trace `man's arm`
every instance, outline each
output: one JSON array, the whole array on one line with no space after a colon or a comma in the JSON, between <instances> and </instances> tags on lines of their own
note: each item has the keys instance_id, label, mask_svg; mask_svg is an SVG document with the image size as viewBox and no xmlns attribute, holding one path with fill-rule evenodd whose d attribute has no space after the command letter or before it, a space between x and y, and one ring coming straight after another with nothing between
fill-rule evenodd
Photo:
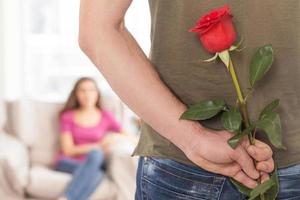
<instances>
[{"instance_id":1,"label":"man's arm","mask_svg":"<svg viewBox=\"0 0 300 200\"><path fill-rule=\"evenodd\" d=\"M179 120L180 115L186 110L186 106L176 98L168 88L162 81L149 60L145 55L133 37L126 28L124 22L124 16L132 0L81 0L81 3L79 43L81 48L102 73L113 89L126 104L140 117L160 134L168 139L178 147L195 163L206 170L234 177L237 180L244 183L249 187L253 187L255 183L252 179L258 177L258 173L244 147L242 147L232 150L227 143L227 139L233 134L225 131L218 134L201 126L198 122L186 120ZM270 159L269 155L264 160ZM248 175L241 170L242 168Z\"/></svg>"},{"instance_id":2,"label":"man's arm","mask_svg":"<svg viewBox=\"0 0 300 200\"><path fill-rule=\"evenodd\" d=\"M131 0L87 0L81 2L81 15L79 43L82 49L100 70L113 89L128 106L139 116L161 134L168 139L173 142L180 148L184 150L189 143L189 139L193 138L192 134L201 134L201 125L195 122L183 120L178 120L180 116L185 110L186 106L179 101L169 90L161 80L148 59L135 40L125 27L124 22L124 15L127 8L130 4Z\"/></svg>"}]
</instances>

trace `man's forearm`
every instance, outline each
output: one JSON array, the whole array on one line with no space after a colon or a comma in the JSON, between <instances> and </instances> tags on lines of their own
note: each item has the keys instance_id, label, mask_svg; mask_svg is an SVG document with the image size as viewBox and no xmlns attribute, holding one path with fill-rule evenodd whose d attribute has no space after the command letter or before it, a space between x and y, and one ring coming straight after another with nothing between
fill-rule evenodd
<instances>
[{"instance_id":1,"label":"man's forearm","mask_svg":"<svg viewBox=\"0 0 300 200\"><path fill-rule=\"evenodd\" d=\"M188 140L183 139L193 134L200 134L200 131L203 127L198 123L185 120L179 120L180 115L186 110L186 106L178 99L162 81L159 76L154 67L150 61L146 56L136 41L130 33L125 27L121 33L125 39L132 50L136 52L136 56L141 56L141 63L145 62L149 69L148 70L153 73L153 81L149 75L149 82L152 82L151 86L154 88L148 88L153 90L153 99L148 93L149 102L150 106L149 109L154 111L153 113L146 110L144 115L139 115L148 123L158 132L173 142L177 145L182 146L181 149L186 143L189 144ZM152 107L151 102L158 104L156 108ZM145 88L146 94L148 90L145 84ZM179 143L183 142L183 144Z\"/></svg>"},{"instance_id":2,"label":"man's forearm","mask_svg":"<svg viewBox=\"0 0 300 200\"><path fill-rule=\"evenodd\" d=\"M199 123L185 120L179 120L180 115L186 110L186 106L175 97L162 81L149 60L145 55L133 37L125 27L121 25L119 28L113 28L99 31L93 42L88 44L83 44L82 48L92 61L102 73L113 89L119 96L131 109L160 134L167 138L184 151L184 149L194 134L199 134L202 128Z\"/></svg>"}]
</instances>

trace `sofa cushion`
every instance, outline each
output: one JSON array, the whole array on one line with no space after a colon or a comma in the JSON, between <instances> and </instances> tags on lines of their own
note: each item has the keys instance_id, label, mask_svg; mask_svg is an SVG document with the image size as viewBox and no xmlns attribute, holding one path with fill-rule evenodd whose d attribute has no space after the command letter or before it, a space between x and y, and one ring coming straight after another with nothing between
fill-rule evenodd
<instances>
[{"instance_id":1,"label":"sofa cushion","mask_svg":"<svg viewBox=\"0 0 300 200\"><path fill-rule=\"evenodd\" d=\"M58 113L62 106L62 104L56 103L49 103L24 99L24 100L12 102L9 102L7 106L8 108L8 129L25 144L28 146L29 150L30 159L31 163L36 164L40 164L50 166L53 162L57 153L58 145Z\"/></svg>"},{"instance_id":2,"label":"sofa cushion","mask_svg":"<svg viewBox=\"0 0 300 200\"><path fill-rule=\"evenodd\" d=\"M114 144L110 148L110 153L107 159L108 163L108 174L111 178L115 184L118 190L118 200L129 200L134 199L135 189L135 179L138 162L136 157L131 157L131 153L136 145L136 138L131 138L123 134L113 134L108 137Z\"/></svg>"},{"instance_id":3,"label":"sofa cushion","mask_svg":"<svg viewBox=\"0 0 300 200\"><path fill-rule=\"evenodd\" d=\"M32 137L27 139L32 139L30 149L30 156L32 164L38 164L47 166L51 166L54 161L58 151L59 147L59 133L58 114L63 105L58 103L54 103L34 102L31 109L35 114L34 122L36 122L36 124L32 131L33 133Z\"/></svg>"},{"instance_id":4,"label":"sofa cushion","mask_svg":"<svg viewBox=\"0 0 300 200\"><path fill-rule=\"evenodd\" d=\"M30 180L29 184L26 189L27 192L31 197L45 199L54 199L58 197L62 194L67 185L71 180L72 176L70 174L56 171L50 169L43 166L36 165L31 168L30 173ZM91 195L91 200L95 199L100 200L111 200L115 199L116 191L115 186L110 179L106 176L99 185L95 192Z\"/></svg>"},{"instance_id":5,"label":"sofa cushion","mask_svg":"<svg viewBox=\"0 0 300 200\"><path fill-rule=\"evenodd\" d=\"M121 154L117 153L119 154L113 154L111 157L109 164L109 169L108 173L117 187L118 191L117 196L118 194L118 200L130 200L134 199L136 184L135 185L135 180L137 165L137 157L130 157L130 155L126 154Z\"/></svg>"}]
</instances>

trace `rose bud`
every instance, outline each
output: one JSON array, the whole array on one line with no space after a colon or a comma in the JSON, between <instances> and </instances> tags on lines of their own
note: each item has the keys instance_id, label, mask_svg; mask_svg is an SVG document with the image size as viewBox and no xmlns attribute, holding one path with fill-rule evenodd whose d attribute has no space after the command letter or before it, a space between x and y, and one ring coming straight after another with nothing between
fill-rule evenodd
<instances>
[{"instance_id":1,"label":"rose bud","mask_svg":"<svg viewBox=\"0 0 300 200\"><path fill-rule=\"evenodd\" d=\"M212 53L221 52L227 49L229 49L236 39L236 34L232 19L233 16L231 15L229 6L226 5L218 9L214 10L207 14L201 17L198 21L195 26L190 29L189 32L198 32L200 41L207 50Z\"/></svg>"}]
</instances>

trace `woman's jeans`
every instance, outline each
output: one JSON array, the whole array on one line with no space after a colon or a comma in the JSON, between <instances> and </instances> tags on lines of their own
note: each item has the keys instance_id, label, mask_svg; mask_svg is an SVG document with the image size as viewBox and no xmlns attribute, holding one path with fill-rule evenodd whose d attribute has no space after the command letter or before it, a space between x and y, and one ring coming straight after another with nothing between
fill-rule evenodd
<instances>
[{"instance_id":1,"label":"woman's jeans","mask_svg":"<svg viewBox=\"0 0 300 200\"><path fill-rule=\"evenodd\" d=\"M104 173L104 157L103 153L99 150L93 150L88 153L85 161L83 162L73 159L65 159L59 160L56 166L56 170L63 172L72 173L73 175L72 181L68 185L64 192L63 196L64 196L69 200L87 200L88 198L94 191L102 180Z\"/></svg>"},{"instance_id":2,"label":"woman's jeans","mask_svg":"<svg viewBox=\"0 0 300 200\"><path fill-rule=\"evenodd\" d=\"M137 176L137 188L135 196L135 200L240 200L247 199L245 195L241 194L230 181L229 178L218 174L212 173L200 168L188 165L174 161L174 160L150 157L141 157L139 161ZM280 185L280 190L277 199L282 200L300 200L300 164L289 167L278 169L278 173Z\"/></svg>"}]
</instances>

